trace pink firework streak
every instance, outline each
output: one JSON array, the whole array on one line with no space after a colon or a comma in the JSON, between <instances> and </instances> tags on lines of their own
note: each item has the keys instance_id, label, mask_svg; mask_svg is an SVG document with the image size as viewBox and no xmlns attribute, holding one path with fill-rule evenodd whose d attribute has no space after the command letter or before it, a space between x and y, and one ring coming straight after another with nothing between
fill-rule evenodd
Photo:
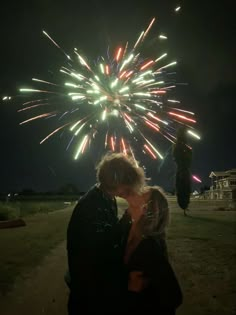
<instances>
[{"instance_id":1,"label":"pink firework streak","mask_svg":"<svg viewBox=\"0 0 236 315\"><path fill-rule=\"evenodd\" d=\"M201 179L195 175L192 175L193 180L199 183L202 183Z\"/></svg>"}]
</instances>

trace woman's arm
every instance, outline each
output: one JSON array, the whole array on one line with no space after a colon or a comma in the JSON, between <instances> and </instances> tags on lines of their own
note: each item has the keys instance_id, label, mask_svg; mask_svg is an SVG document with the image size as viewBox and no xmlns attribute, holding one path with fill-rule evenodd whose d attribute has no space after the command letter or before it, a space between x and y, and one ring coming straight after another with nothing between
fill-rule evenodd
<instances>
[{"instance_id":1,"label":"woman's arm","mask_svg":"<svg viewBox=\"0 0 236 315\"><path fill-rule=\"evenodd\" d=\"M142 271L132 271L129 273L128 280L128 291L132 292L139 293L144 290L147 286L148 285L148 281L147 277L144 276Z\"/></svg>"}]
</instances>

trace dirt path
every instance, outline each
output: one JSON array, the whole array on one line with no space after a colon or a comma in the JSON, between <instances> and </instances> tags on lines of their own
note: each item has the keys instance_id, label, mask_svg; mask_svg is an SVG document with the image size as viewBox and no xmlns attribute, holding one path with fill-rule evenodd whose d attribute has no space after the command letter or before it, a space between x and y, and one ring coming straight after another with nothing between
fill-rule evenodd
<instances>
[{"instance_id":1,"label":"dirt path","mask_svg":"<svg viewBox=\"0 0 236 315\"><path fill-rule=\"evenodd\" d=\"M54 249L49 256L44 259L43 262L22 279L23 278L17 280L13 290L5 297L1 306L0 307L0 313L6 315L37 315L41 314L48 315L67 315L67 305L68 291L63 279L67 264L66 259L66 251L65 242L63 242Z\"/></svg>"}]
</instances>

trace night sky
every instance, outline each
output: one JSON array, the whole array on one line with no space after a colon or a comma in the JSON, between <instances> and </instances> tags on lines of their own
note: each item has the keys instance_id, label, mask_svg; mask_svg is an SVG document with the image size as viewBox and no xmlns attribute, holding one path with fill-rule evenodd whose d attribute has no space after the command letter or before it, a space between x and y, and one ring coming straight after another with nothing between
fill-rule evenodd
<instances>
[{"instance_id":1,"label":"night sky","mask_svg":"<svg viewBox=\"0 0 236 315\"><path fill-rule=\"evenodd\" d=\"M41 0L28 2L24 1L9 1L2 5L0 22L1 46L0 96L17 95L20 87L29 85L32 77L47 78L58 71L65 60L63 56L42 33L43 28L68 52L72 54L74 46L90 59L96 59L97 55L105 54L108 46L114 48L125 44L126 40L134 42L153 17L157 18L152 34L166 33L169 37L165 47L171 60L177 60L177 81L189 83L176 88L176 96L181 102L182 108L195 112L198 123L196 128L203 139L192 142L193 150L192 173L203 179L202 185L209 184L208 177L211 171L227 170L236 167L236 122L235 96L236 86L235 70L236 62L236 29L233 2L226 0L222 2L188 0L180 2L162 0L132 0L108 1L100 0L72 1ZM37 121L19 127L19 123L26 118L23 113L17 113L21 103L15 99L11 102L0 102L1 131L0 135L1 153L0 192L17 191L24 189L32 189L38 191L56 190L67 183L73 183L81 190L87 190L95 181L94 166L103 153L102 149L87 152L81 159L75 161L71 152L66 151L67 137L59 134L40 146L39 142L52 130L49 122ZM146 166L147 176L152 178L152 183L161 185L169 191L173 185L175 164L169 154L163 162L149 159L140 159ZM174 9L178 5L182 6L181 12L175 14ZM200 183L194 188L200 188Z\"/></svg>"}]
</instances>

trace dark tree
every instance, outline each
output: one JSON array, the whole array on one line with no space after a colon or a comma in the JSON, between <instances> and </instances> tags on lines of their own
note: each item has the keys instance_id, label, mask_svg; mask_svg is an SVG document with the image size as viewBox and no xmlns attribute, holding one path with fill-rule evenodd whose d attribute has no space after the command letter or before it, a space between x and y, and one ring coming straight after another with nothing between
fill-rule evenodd
<instances>
[{"instance_id":1,"label":"dark tree","mask_svg":"<svg viewBox=\"0 0 236 315\"><path fill-rule=\"evenodd\" d=\"M176 187L177 201L179 205L184 211L184 215L186 215L186 210L188 210L188 206L190 201L191 187L191 172L190 170L192 158L192 150L187 144L186 129L185 125L178 130L177 134L177 138L176 142L173 147L173 156L177 166L176 175Z\"/></svg>"}]
</instances>

